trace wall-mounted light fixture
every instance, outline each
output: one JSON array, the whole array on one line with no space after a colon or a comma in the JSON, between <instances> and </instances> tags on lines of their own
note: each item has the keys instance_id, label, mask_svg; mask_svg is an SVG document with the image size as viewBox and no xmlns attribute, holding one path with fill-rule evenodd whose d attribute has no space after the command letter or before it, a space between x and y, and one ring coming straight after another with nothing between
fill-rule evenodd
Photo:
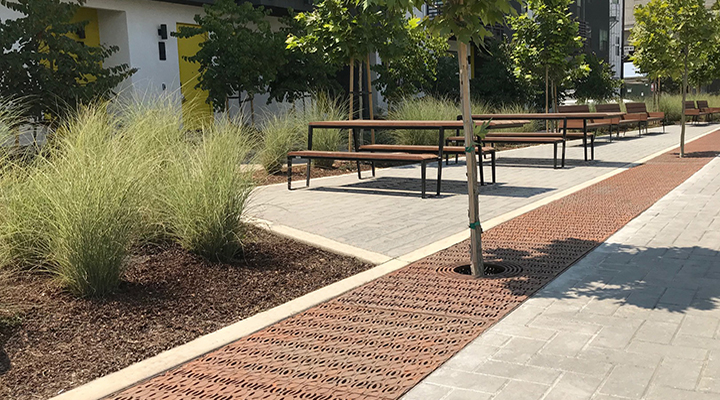
<instances>
[{"instance_id":1,"label":"wall-mounted light fixture","mask_svg":"<svg viewBox=\"0 0 720 400\"><path fill-rule=\"evenodd\" d=\"M168 34L167 25L162 23L158 29L158 35L160 36L161 40L167 40L168 38Z\"/></svg>"},{"instance_id":2,"label":"wall-mounted light fixture","mask_svg":"<svg viewBox=\"0 0 720 400\"><path fill-rule=\"evenodd\" d=\"M161 61L165 61L166 59L166 49L165 42L159 42L159 58Z\"/></svg>"}]
</instances>

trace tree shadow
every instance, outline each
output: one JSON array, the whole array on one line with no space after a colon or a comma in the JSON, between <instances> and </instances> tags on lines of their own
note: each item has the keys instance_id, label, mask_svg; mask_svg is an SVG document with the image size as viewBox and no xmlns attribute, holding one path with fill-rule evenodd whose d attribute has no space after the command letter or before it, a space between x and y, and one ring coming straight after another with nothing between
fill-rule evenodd
<instances>
[{"instance_id":1,"label":"tree shadow","mask_svg":"<svg viewBox=\"0 0 720 400\"><path fill-rule=\"evenodd\" d=\"M699 246L687 247L641 247L608 243L599 244L595 241L574 239L554 240L546 245L533 245L517 242L511 247L486 247L484 251L489 259L520 265L523 270L518 277L507 281L507 288L517 295L528 295L528 280L544 287L533 294L534 297L558 299L574 299L581 297L612 301L622 306L628 305L644 309L661 309L674 312L684 312L689 309L708 310L720 308L720 251Z\"/></svg>"}]
</instances>

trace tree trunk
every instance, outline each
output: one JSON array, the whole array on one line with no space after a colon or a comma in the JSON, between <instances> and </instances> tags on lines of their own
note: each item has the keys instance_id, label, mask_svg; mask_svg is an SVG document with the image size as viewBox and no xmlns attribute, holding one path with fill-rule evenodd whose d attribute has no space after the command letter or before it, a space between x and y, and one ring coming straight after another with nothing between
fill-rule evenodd
<instances>
[{"instance_id":1,"label":"tree trunk","mask_svg":"<svg viewBox=\"0 0 720 400\"><path fill-rule=\"evenodd\" d=\"M349 67L350 71L349 82L349 120L354 120L354 58L351 58ZM352 130L348 130L348 151L351 152L352 150L352 145L353 141L352 134Z\"/></svg>"},{"instance_id":2,"label":"tree trunk","mask_svg":"<svg viewBox=\"0 0 720 400\"><path fill-rule=\"evenodd\" d=\"M548 113L549 111L549 99L548 84L549 66L546 65L545 72L545 112ZM546 125L546 132L549 132L548 123L547 119L545 123Z\"/></svg>"},{"instance_id":3,"label":"tree trunk","mask_svg":"<svg viewBox=\"0 0 720 400\"><path fill-rule=\"evenodd\" d=\"M367 83L368 99L368 103L370 121L374 119L374 108L372 92L372 82L370 74L370 55L368 54L365 61L366 63ZM371 128L371 144L375 144L375 130Z\"/></svg>"},{"instance_id":4,"label":"tree trunk","mask_svg":"<svg viewBox=\"0 0 720 400\"><path fill-rule=\"evenodd\" d=\"M688 59L687 48L685 49L684 60L683 85L682 92L682 111L681 124L680 147L680 157L684 157L685 153L684 150L685 141L686 119L686 108L685 104L687 91L688 69Z\"/></svg>"},{"instance_id":5,"label":"tree trunk","mask_svg":"<svg viewBox=\"0 0 720 400\"><path fill-rule=\"evenodd\" d=\"M482 229L480 225L477 186L477 180L478 168L474 143L474 122L472 119L470 99L470 90L468 58L468 45L459 41L458 46L459 53L458 56L461 102L465 144L466 148L466 159L468 186L469 204L469 218L471 233L471 271L473 276L480 277L485 275L482 254L481 237Z\"/></svg>"}]
</instances>

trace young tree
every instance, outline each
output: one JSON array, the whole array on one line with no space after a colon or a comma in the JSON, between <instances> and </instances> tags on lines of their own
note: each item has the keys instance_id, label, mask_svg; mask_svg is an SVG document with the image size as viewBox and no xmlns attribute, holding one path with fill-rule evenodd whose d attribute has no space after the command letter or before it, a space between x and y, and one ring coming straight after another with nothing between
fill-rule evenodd
<instances>
[{"instance_id":1,"label":"young tree","mask_svg":"<svg viewBox=\"0 0 720 400\"><path fill-rule=\"evenodd\" d=\"M395 44L401 43L402 48L399 52L399 56L387 59L383 59L381 63L374 66L373 70L377 72L378 76L375 82L383 96L390 103L395 103L404 97L418 93L435 82L437 75L438 60L445 55L449 46L446 38L429 33L424 27L419 25L419 19L410 19L406 27L408 34L402 42L395 40Z\"/></svg>"},{"instance_id":2,"label":"young tree","mask_svg":"<svg viewBox=\"0 0 720 400\"><path fill-rule=\"evenodd\" d=\"M202 43L199 51L193 56L186 58L190 61L199 63L200 76L198 87L209 92L208 100L218 112L226 110L229 97L239 93L247 92L252 109L254 96L267 91L268 84L273 80L283 59L279 37L271 31L270 25L266 18L269 13L261 7L256 8L249 2L238 4L233 0L217 0L214 4L204 6L205 15L196 15L194 19L198 27L183 27L172 35L183 38L206 34L206 40Z\"/></svg>"},{"instance_id":3,"label":"young tree","mask_svg":"<svg viewBox=\"0 0 720 400\"><path fill-rule=\"evenodd\" d=\"M589 69L588 74L581 74L573 79L573 85L575 89L575 97L579 100L584 101L588 100L603 101L609 100L617 97L621 81L614 78L612 67L593 53L587 57L587 62Z\"/></svg>"},{"instance_id":4,"label":"young tree","mask_svg":"<svg viewBox=\"0 0 720 400\"><path fill-rule=\"evenodd\" d=\"M76 109L78 104L91 102L99 98L110 96L114 88L135 71L126 64L109 67L103 67L103 61L120 49L116 46L86 46L71 37L87 25L88 21L71 22L79 7L84 4L84 0L69 2L58 0L0 0L0 4L23 15L19 18L0 21L0 98L21 98L25 105L25 114L40 121L51 122L68 111Z\"/></svg>"},{"instance_id":5,"label":"young tree","mask_svg":"<svg viewBox=\"0 0 720 400\"><path fill-rule=\"evenodd\" d=\"M571 71L580 68L584 57L579 51L582 47L582 39L578 34L579 25L569 11L569 6L574 0L529 0L527 4L529 12L510 19L514 31L513 38L513 58L516 64L516 75L530 81L537 81L538 77L544 76L545 90L545 112L549 111L550 97L554 103L557 107L557 87L563 83L569 76Z\"/></svg>"},{"instance_id":6,"label":"young tree","mask_svg":"<svg viewBox=\"0 0 720 400\"><path fill-rule=\"evenodd\" d=\"M680 150L680 157L684 157L684 151L686 116L685 102L687 93L689 74L693 67L703 63L706 52L711 51L714 41L718 40L711 12L705 7L705 0L651 0L646 6L639 5L635 9L636 24L631 33L631 40L636 49L632 59L641 72L651 74L663 73L674 79L682 78L682 108Z\"/></svg>"},{"instance_id":7,"label":"young tree","mask_svg":"<svg viewBox=\"0 0 720 400\"><path fill-rule=\"evenodd\" d=\"M484 38L491 35L488 27L503 21L505 16L514 12L510 0L446 0L435 4L438 8L438 13L431 18L425 17L422 22L430 31L445 37L454 36L458 44L458 58L460 93L466 151L469 204L469 215L471 234L471 271L474 276L483 276L485 272L482 255L481 236L482 230L479 219L477 183L477 163L474 143L475 127L471 112L468 55L468 47L471 41L475 43L484 43ZM426 5L426 0L366 0L366 4L383 4L394 10L402 12L411 12Z\"/></svg>"},{"instance_id":8,"label":"young tree","mask_svg":"<svg viewBox=\"0 0 720 400\"><path fill-rule=\"evenodd\" d=\"M475 67L475 75L471 82L471 94L473 98L496 106L501 106L511 104L529 104L528 100L534 93L527 81L514 75L514 66L512 58L512 48L504 39L491 38L486 41L486 49L481 50Z\"/></svg>"},{"instance_id":9,"label":"young tree","mask_svg":"<svg viewBox=\"0 0 720 400\"><path fill-rule=\"evenodd\" d=\"M268 104L273 100L280 102L293 102L306 97L309 93L332 92L338 91L341 87L334 78L338 70L338 66L327 62L321 53L315 52L305 52L298 48L287 49L285 43L288 37L304 35L305 26L296 18L291 9L289 15L280 19L282 26L276 34L281 45L276 51L284 54L284 62L278 69L274 79L269 84L269 93Z\"/></svg>"},{"instance_id":10,"label":"young tree","mask_svg":"<svg viewBox=\"0 0 720 400\"><path fill-rule=\"evenodd\" d=\"M369 55L377 51L382 59L390 59L397 56L407 38L407 19L404 12L377 5L360 6L356 0L322 0L316 3L312 12L298 14L297 18L306 27L304 35L291 35L287 41L289 49L299 48L306 52L320 54L329 63L340 66L350 65L349 112L351 120L354 115L354 70L356 63L365 61L366 68L369 68ZM351 148L352 139L349 131L348 149Z\"/></svg>"}]
</instances>

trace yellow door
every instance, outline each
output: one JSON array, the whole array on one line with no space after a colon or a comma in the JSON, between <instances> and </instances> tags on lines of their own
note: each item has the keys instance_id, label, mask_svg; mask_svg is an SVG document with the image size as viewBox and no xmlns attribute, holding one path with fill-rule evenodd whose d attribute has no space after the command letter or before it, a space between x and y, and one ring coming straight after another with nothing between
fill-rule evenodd
<instances>
[{"instance_id":1,"label":"yellow door","mask_svg":"<svg viewBox=\"0 0 720 400\"><path fill-rule=\"evenodd\" d=\"M69 34L70 37L79 42L83 43L87 46L94 47L98 47L100 43L99 27L97 10L89 8L81 7L77 11L71 22L89 21L84 28L84 32Z\"/></svg>"},{"instance_id":2,"label":"yellow door","mask_svg":"<svg viewBox=\"0 0 720 400\"><path fill-rule=\"evenodd\" d=\"M188 128L192 129L196 129L203 124L211 123L213 116L213 112L211 104L207 103L208 92L197 88L200 74L199 69L199 64L186 60L185 57L190 57L196 54L200 49L200 45L207 37L200 34L189 38L178 38L179 74L181 87L183 120ZM179 30L183 27L193 27L193 25L177 23L177 29Z\"/></svg>"}]
</instances>

